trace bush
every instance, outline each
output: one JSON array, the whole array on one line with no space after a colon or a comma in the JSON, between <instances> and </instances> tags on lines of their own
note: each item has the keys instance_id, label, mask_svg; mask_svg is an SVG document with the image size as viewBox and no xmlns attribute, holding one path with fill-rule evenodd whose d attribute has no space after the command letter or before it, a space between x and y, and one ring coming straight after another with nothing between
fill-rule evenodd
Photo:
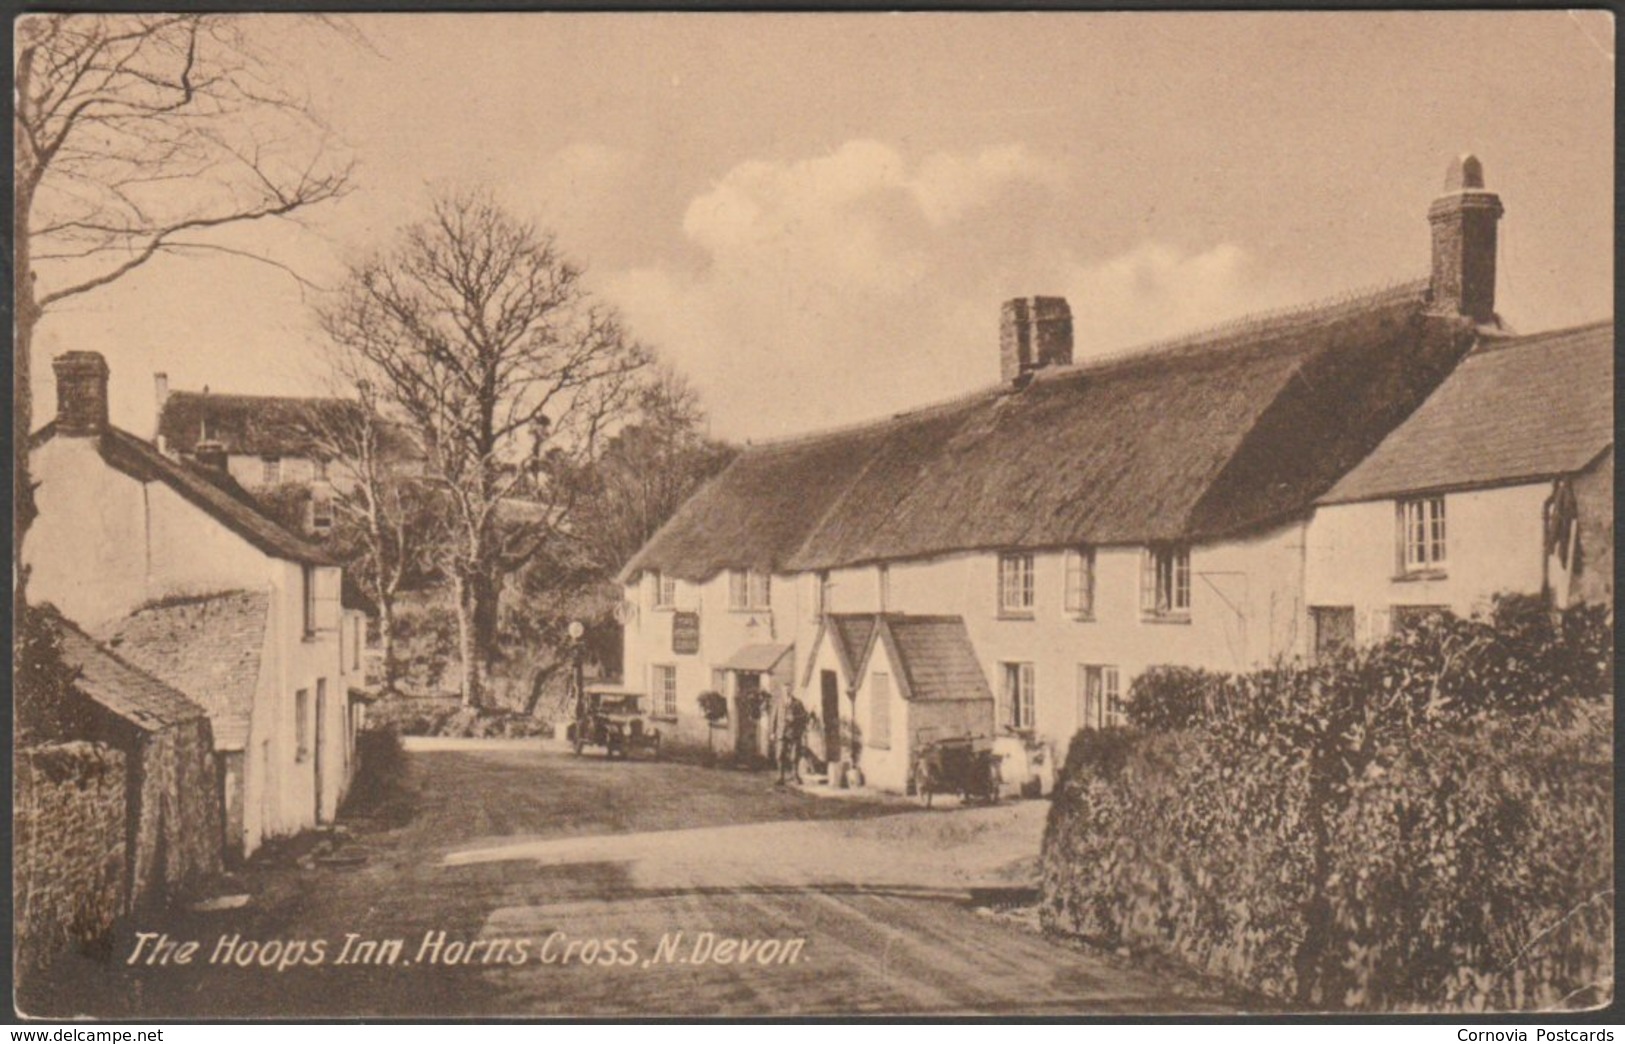
<instances>
[{"instance_id":1,"label":"bush","mask_svg":"<svg viewBox=\"0 0 1625 1044\"><path fill-rule=\"evenodd\" d=\"M1601 1003L1610 990L1612 917L1611 742L1612 643L1606 615L1587 609L1554 616L1506 599L1488 621L1440 618L1316 668L1281 667L1233 676L1164 668L1131 692L1150 697L1131 729L1080 733L1070 748L1044 837L1042 914L1046 927L1108 944L1153 947L1254 990L1315 1007L1513 1009Z\"/></svg>"},{"instance_id":2,"label":"bush","mask_svg":"<svg viewBox=\"0 0 1625 1044\"><path fill-rule=\"evenodd\" d=\"M1173 666L1155 666L1143 671L1131 684L1126 712L1129 721L1137 727L1158 731L1164 731L1188 728L1203 717L1205 710L1204 703L1223 676L1203 669Z\"/></svg>"}]
</instances>

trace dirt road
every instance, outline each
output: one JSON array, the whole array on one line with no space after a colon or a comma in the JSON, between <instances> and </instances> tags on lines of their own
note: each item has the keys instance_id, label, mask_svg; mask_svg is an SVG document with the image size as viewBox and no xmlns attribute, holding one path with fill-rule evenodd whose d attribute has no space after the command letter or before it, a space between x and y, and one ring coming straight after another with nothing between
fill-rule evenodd
<instances>
[{"instance_id":1,"label":"dirt road","mask_svg":"<svg viewBox=\"0 0 1625 1044\"><path fill-rule=\"evenodd\" d=\"M1225 1010L1224 1003L1191 983L1058 943L992 908L1030 889L1045 805L1031 801L981 809L922 811L901 800L840 801L774 788L766 777L669 763L622 763L532 750L409 754L410 807L402 822L354 822L349 840L320 860L288 858L246 870L239 885L252 899L242 908L133 925L102 964L75 958L60 966L55 987L24 1005L26 1011L159 1017L330 1016L503 1016L1170 1013ZM199 943L187 965L173 959L187 941ZM135 950L139 931L169 934Z\"/></svg>"}]
</instances>

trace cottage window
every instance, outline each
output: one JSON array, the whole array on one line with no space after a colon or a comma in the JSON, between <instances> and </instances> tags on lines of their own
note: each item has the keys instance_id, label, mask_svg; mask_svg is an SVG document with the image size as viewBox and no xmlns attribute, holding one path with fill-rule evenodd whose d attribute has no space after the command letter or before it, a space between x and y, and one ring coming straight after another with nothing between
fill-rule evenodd
<instances>
[{"instance_id":1,"label":"cottage window","mask_svg":"<svg viewBox=\"0 0 1625 1044\"><path fill-rule=\"evenodd\" d=\"M1004 707L1003 722L1011 728L1022 730L1033 729L1035 719L1035 686L1034 665L1029 662L1003 664L1003 699Z\"/></svg>"},{"instance_id":2,"label":"cottage window","mask_svg":"<svg viewBox=\"0 0 1625 1044\"><path fill-rule=\"evenodd\" d=\"M282 463L280 457L268 456L262 458L262 483L266 485L276 485L282 483Z\"/></svg>"},{"instance_id":3,"label":"cottage window","mask_svg":"<svg viewBox=\"0 0 1625 1044\"><path fill-rule=\"evenodd\" d=\"M1446 529L1444 496L1400 501L1398 515L1401 568L1404 573L1410 573L1443 569L1446 563Z\"/></svg>"},{"instance_id":4,"label":"cottage window","mask_svg":"<svg viewBox=\"0 0 1625 1044\"><path fill-rule=\"evenodd\" d=\"M770 609L771 587L769 574L754 570L732 570L729 575L729 608L737 610Z\"/></svg>"},{"instance_id":5,"label":"cottage window","mask_svg":"<svg viewBox=\"0 0 1625 1044\"><path fill-rule=\"evenodd\" d=\"M830 612L831 600L831 583L828 572L819 572L816 577L815 600L815 615L822 616Z\"/></svg>"},{"instance_id":6,"label":"cottage window","mask_svg":"<svg viewBox=\"0 0 1625 1044\"><path fill-rule=\"evenodd\" d=\"M677 717L677 673L675 665L662 664L652 666L651 688L653 695L655 713L665 717Z\"/></svg>"},{"instance_id":7,"label":"cottage window","mask_svg":"<svg viewBox=\"0 0 1625 1044\"><path fill-rule=\"evenodd\" d=\"M310 748L309 689L298 689L295 695L295 733L296 761L303 762L310 757Z\"/></svg>"},{"instance_id":8,"label":"cottage window","mask_svg":"<svg viewBox=\"0 0 1625 1044\"><path fill-rule=\"evenodd\" d=\"M331 495L327 492L322 490L312 492L312 529L318 532L325 532L331 529L334 524L335 518L334 506Z\"/></svg>"},{"instance_id":9,"label":"cottage window","mask_svg":"<svg viewBox=\"0 0 1625 1044\"><path fill-rule=\"evenodd\" d=\"M1081 617L1092 617L1094 609L1095 557L1094 548L1070 549L1065 554L1065 611Z\"/></svg>"},{"instance_id":10,"label":"cottage window","mask_svg":"<svg viewBox=\"0 0 1625 1044\"><path fill-rule=\"evenodd\" d=\"M676 600L676 578L660 572L654 572L654 582L655 608L671 608L675 606Z\"/></svg>"},{"instance_id":11,"label":"cottage window","mask_svg":"<svg viewBox=\"0 0 1625 1044\"><path fill-rule=\"evenodd\" d=\"M1326 662L1355 644L1356 630L1355 611L1352 606L1317 606L1310 609L1313 631L1313 647L1315 662Z\"/></svg>"},{"instance_id":12,"label":"cottage window","mask_svg":"<svg viewBox=\"0 0 1625 1044\"><path fill-rule=\"evenodd\" d=\"M1031 615L1034 607L1034 559L1030 553L1006 553L999 557L999 607L1002 615Z\"/></svg>"},{"instance_id":13,"label":"cottage window","mask_svg":"<svg viewBox=\"0 0 1625 1044\"><path fill-rule=\"evenodd\" d=\"M303 633L306 638L312 637L317 629L317 604L315 567L309 564L301 566L301 578L303 617Z\"/></svg>"},{"instance_id":14,"label":"cottage window","mask_svg":"<svg viewBox=\"0 0 1625 1044\"><path fill-rule=\"evenodd\" d=\"M868 745L880 749L890 749L890 725L892 696L890 677L884 673L873 673L871 677L871 724Z\"/></svg>"},{"instance_id":15,"label":"cottage window","mask_svg":"<svg viewBox=\"0 0 1625 1044\"><path fill-rule=\"evenodd\" d=\"M1390 619L1392 632L1398 633L1415 629L1442 618L1449 608L1442 605L1403 605L1390 608Z\"/></svg>"},{"instance_id":16,"label":"cottage window","mask_svg":"<svg viewBox=\"0 0 1625 1044\"><path fill-rule=\"evenodd\" d=\"M313 461L313 473L315 481L329 481L329 461L322 458L318 458Z\"/></svg>"},{"instance_id":17,"label":"cottage window","mask_svg":"<svg viewBox=\"0 0 1625 1044\"><path fill-rule=\"evenodd\" d=\"M1119 685L1119 674L1116 666L1092 665L1080 665L1078 675L1079 695L1078 716L1080 728L1098 729L1122 724L1122 710Z\"/></svg>"},{"instance_id":18,"label":"cottage window","mask_svg":"<svg viewBox=\"0 0 1625 1044\"><path fill-rule=\"evenodd\" d=\"M1143 559L1141 612L1148 617L1187 617L1190 611L1190 553L1188 548L1180 546L1146 548Z\"/></svg>"},{"instance_id":19,"label":"cottage window","mask_svg":"<svg viewBox=\"0 0 1625 1044\"><path fill-rule=\"evenodd\" d=\"M891 589L889 565L882 564L877 567L877 581L878 607L880 612L886 612L890 610L891 596Z\"/></svg>"}]
</instances>

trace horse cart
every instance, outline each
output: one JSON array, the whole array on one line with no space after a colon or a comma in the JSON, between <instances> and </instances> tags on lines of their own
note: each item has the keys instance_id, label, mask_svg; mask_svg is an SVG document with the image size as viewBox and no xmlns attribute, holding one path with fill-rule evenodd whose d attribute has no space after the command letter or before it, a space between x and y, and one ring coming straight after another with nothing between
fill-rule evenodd
<instances>
[{"instance_id":1,"label":"horse cart","mask_svg":"<svg viewBox=\"0 0 1625 1044\"><path fill-rule=\"evenodd\" d=\"M628 757L637 753L659 758L662 738L659 729L649 726L641 712L639 696L629 693L599 693L589 692L578 698L575 716L567 730L567 737L575 754L581 755L588 746L604 748L607 758Z\"/></svg>"},{"instance_id":2,"label":"horse cart","mask_svg":"<svg viewBox=\"0 0 1625 1044\"><path fill-rule=\"evenodd\" d=\"M917 798L927 807L931 806L933 796L940 793L957 794L963 802L997 802L1002 780L991 737L964 736L938 737L922 729L914 752L913 789Z\"/></svg>"}]
</instances>

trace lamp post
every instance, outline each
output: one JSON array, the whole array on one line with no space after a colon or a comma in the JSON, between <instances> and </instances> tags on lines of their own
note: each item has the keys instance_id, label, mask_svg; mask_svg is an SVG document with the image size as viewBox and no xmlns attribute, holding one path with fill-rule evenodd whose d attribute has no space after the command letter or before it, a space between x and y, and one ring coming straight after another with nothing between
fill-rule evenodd
<instances>
[{"instance_id":1,"label":"lamp post","mask_svg":"<svg viewBox=\"0 0 1625 1044\"><path fill-rule=\"evenodd\" d=\"M575 716L578 723L584 721L586 714L586 708L584 688L584 671L583 666L584 648L582 640L585 630L584 625L578 620L571 620L566 630L571 642L572 668L572 681L575 697Z\"/></svg>"}]
</instances>

